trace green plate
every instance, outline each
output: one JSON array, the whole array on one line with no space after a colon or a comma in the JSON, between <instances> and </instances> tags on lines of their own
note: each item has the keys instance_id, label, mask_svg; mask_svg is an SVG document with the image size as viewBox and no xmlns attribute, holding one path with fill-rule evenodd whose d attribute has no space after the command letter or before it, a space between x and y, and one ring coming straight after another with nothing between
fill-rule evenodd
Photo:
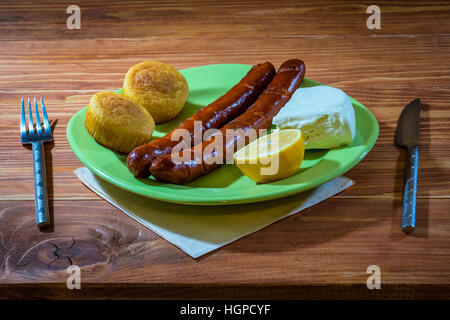
<instances>
[{"instance_id":1,"label":"green plate","mask_svg":"<svg viewBox=\"0 0 450 320\"><path fill-rule=\"evenodd\" d=\"M248 203L284 197L310 189L343 174L360 162L373 146L378 136L378 123L372 113L359 102L351 98L356 115L356 136L350 145L330 150L307 151L301 166L293 176L276 182L265 184L257 184L245 176L233 165L224 165L211 173L185 185L177 185L158 182L152 178L144 179L135 179L126 166L126 155L116 153L107 148L100 145L89 135L84 126L86 107L75 114L69 122L67 129L67 136L70 145L79 160L98 176L123 189L148 197L164 201L199 205ZM182 111L177 118L169 122L156 126L153 137L161 137L200 108L210 103L226 92L233 86L247 73L251 66L238 64L219 64L204 66L181 70L189 85L190 91L187 102ZM302 87L309 87L321 84L305 78Z\"/></svg>"}]
</instances>

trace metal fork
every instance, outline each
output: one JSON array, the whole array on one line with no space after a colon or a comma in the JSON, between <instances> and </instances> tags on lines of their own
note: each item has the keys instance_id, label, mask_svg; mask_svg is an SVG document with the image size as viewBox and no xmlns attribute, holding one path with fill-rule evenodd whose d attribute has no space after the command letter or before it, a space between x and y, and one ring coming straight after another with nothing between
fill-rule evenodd
<instances>
[{"instance_id":1,"label":"metal fork","mask_svg":"<svg viewBox=\"0 0 450 320\"><path fill-rule=\"evenodd\" d=\"M37 225L39 228L47 226L50 224L47 190L44 152L43 142L53 140L51 129L44 103L41 97L41 101L43 120L43 129L41 125L40 115L35 96L34 100L36 119L36 131L33 120L33 114L29 97L28 100L28 131L27 128L25 114L24 100L22 97L21 106L21 117L20 121L21 143L24 144L32 144L33 158L35 193L35 204Z\"/></svg>"}]
</instances>

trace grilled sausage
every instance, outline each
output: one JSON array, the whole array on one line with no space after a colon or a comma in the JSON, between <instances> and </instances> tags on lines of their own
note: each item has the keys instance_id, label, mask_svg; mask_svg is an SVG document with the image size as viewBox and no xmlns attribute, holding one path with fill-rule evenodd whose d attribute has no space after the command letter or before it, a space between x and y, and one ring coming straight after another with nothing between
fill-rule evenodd
<instances>
[{"instance_id":1,"label":"grilled sausage","mask_svg":"<svg viewBox=\"0 0 450 320\"><path fill-rule=\"evenodd\" d=\"M305 72L305 64L300 60L295 59L284 62L280 67L278 72L268 86L251 107L241 115L222 127L218 133L213 135L207 140L189 149L184 149L181 153L177 154L178 160L174 160L174 154L170 154L157 158L152 164L150 171L153 176L159 181L168 182L179 184L188 182L208 173L228 161L227 156L233 155L238 145L245 145L255 139L262 129L267 129L271 127L273 118L287 102L303 80ZM222 139L222 150L218 150L219 148L212 147L215 143L215 139ZM227 130L232 130L239 133L234 135L229 139L225 139L227 136ZM245 134L249 130L255 130L257 134L252 137ZM220 156L222 161L216 161ZM178 159L188 159L188 160L181 161Z\"/></svg>"},{"instance_id":2,"label":"grilled sausage","mask_svg":"<svg viewBox=\"0 0 450 320\"><path fill-rule=\"evenodd\" d=\"M275 67L269 62L255 65L238 84L233 87L225 94L209 105L201 109L191 117L184 121L176 128L163 137L152 141L136 148L129 154L127 161L127 166L132 173L137 177L148 177L150 173L149 169L152 162L155 158L171 153L173 147L183 138L174 136L174 141L172 141L172 134L178 129L186 129L189 133L191 137L191 146L194 146L196 140L202 141L203 133L209 129L218 129L244 112L252 104L268 85L275 75ZM199 129L200 137L195 137L194 125L196 121L200 122Z\"/></svg>"}]
</instances>

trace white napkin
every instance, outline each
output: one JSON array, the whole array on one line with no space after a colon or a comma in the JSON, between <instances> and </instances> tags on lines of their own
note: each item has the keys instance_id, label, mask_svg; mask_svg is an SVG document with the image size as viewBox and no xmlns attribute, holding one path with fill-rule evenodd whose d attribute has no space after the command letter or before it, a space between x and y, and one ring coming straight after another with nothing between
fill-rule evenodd
<instances>
[{"instance_id":1,"label":"white napkin","mask_svg":"<svg viewBox=\"0 0 450 320\"><path fill-rule=\"evenodd\" d=\"M279 220L316 204L346 189L355 183L352 180L343 176L338 177L316 188L306 192L281 199L248 204L213 206L200 206L176 204L151 199L124 190L99 178L85 167L76 169L74 173L85 185L101 197L131 217L176 246L192 257L197 258L205 254L261 229Z\"/></svg>"}]
</instances>

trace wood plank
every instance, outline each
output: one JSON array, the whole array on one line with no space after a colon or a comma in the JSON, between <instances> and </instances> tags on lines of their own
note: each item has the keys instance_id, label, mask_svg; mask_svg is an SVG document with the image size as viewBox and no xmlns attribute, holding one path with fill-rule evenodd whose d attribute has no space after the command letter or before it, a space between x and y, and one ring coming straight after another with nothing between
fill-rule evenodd
<instances>
[{"instance_id":1,"label":"wood plank","mask_svg":"<svg viewBox=\"0 0 450 320\"><path fill-rule=\"evenodd\" d=\"M447 34L450 29L449 15L450 7L448 1L376 1L381 10L381 30L367 30L366 21L369 16L366 12L368 4L357 1L323 1L317 2L292 0L284 1L213 1L209 0L197 1L85 1L81 0L76 3L81 9L81 30L68 30L66 26L66 8L73 3L62 1L37 1L4 2L0 4L2 15L0 22L0 39L21 41L38 39L47 40L61 39L114 38L150 38L154 37L175 38L225 38L232 36L251 38L258 34L268 37L319 37L331 35L336 36L370 36Z\"/></svg>"},{"instance_id":2,"label":"wood plank","mask_svg":"<svg viewBox=\"0 0 450 320\"><path fill-rule=\"evenodd\" d=\"M121 87L124 75L131 66L144 60L159 60L170 64L179 69L215 63L242 63L253 64L268 60L277 66L287 59L298 57L305 61L307 69L307 77L325 83L341 87L366 88L380 87L394 89L413 87L418 89L433 88L448 88L450 84L449 68L450 36L432 36L424 38L367 38L361 46L361 39L350 38L312 39L286 38L275 40L260 36L256 36L250 39L242 38L230 38L225 41L212 41L208 39L170 39L158 38L146 40L89 40L29 41L25 42L9 41L2 41L0 46L1 92L9 91L22 93L26 90L101 90Z\"/></svg>"},{"instance_id":3,"label":"wood plank","mask_svg":"<svg viewBox=\"0 0 450 320\"><path fill-rule=\"evenodd\" d=\"M0 3L0 297L41 298L85 297L160 298L368 298L448 298L450 287L450 258L448 209L450 205L450 110L448 106L450 95L450 4L446 1L380 1L382 30L367 30L366 25L368 3L356 1L214 1L77 1L82 11L82 30L66 29L66 1L27 1ZM73 170L82 165L70 150L65 133L70 116L86 105L93 92L119 88L126 70L135 63L149 59L160 60L181 68L217 63L256 63L267 60L277 65L292 57L301 57L307 63L307 77L340 88L369 107L380 123L380 136L374 148L360 164L346 174L357 182L355 186L333 198L196 260L192 259L173 246L96 196L75 178ZM54 225L48 232L39 232L35 226L31 153L19 144L18 106L21 96L44 96L51 119L55 120L55 143L46 148L50 201ZM427 110L422 114L417 229L412 235L404 235L399 228L405 152L395 147L393 140L398 116L405 104L418 96L427 104ZM65 290L66 267L72 263L81 266L83 289L79 292ZM383 290L369 291L366 287L366 267L373 264L380 265Z\"/></svg>"},{"instance_id":4,"label":"wood plank","mask_svg":"<svg viewBox=\"0 0 450 320\"><path fill-rule=\"evenodd\" d=\"M139 224L104 201L55 201L51 203L54 217L54 229L48 233L39 232L35 226L34 205L32 201L0 201L0 283L64 283L67 277L66 268L72 263L81 266L83 283L219 284L279 285L314 286L331 284L338 285L365 285L367 279L366 268L374 264L380 266L382 274L382 283L388 285L413 284L417 285L450 284L450 242L446 215L450 203L448 199L435 200L423 199L418 201L417 229L412 235L405 235L400 229L401 201L385 199L359 201L352 199L331 199L274 224L199 259L195 260Z\"/></svg>"},{"instance_id":5,"label":"wood plank","mask_svg":"<svg viewBox=\"0 0 450 320\"><path fill-rule=\"evenodd\" d=\"M340 196L347 197L402 197L405 152L395 147L394 140L397 119L402 108L411 100L419 96L430 107L422 116L420 155L419 197L450 197L450 148L447 142L450 138L450 112L448 106L450 82L450 37L440 37L435 38L407 39L369 39L358 51L359 39L336 39L316 40L306 39L283 39L277 44L262 38L246 39L253 51L249 52L235 49L243 39L230 39L231 47L219 41L208 46L209 41L204 39L163 41L158 39L147 42L129 40L97 41L93 40L65 41L47 41L44 47L40 41L20 42L3 42L4 46L0 46L1 57L0 92L0 135L2 139L0 146L0 199L34 199L34 190L32 181L31 152L19 144L18 117L18 104L22 96L33 95L44 97L51 118L57 120L54 133L55 143L47 148L46 156L49 175L50 197L57 199L96 199L95 195L82 186L73 174L73 170L82 165L72 152L66 138L66 127L71 115L86 105L91 95L98 90L110 90L118 88L127 69L133 64L146 59L164 60L179 68L211 63L234 62L253 64L267 59L277 64L294 55L303 58L307 64L307 77L341 88L367 106L374 114L380 123L380 136L372 152L347 175L356 181L356 185ZM381 50L386 53L374 59L374 53ZM196 50L197 46L203 48L200 56ZM14 180L14 188L9 185Z\"/></svg>"}]
</instances>

